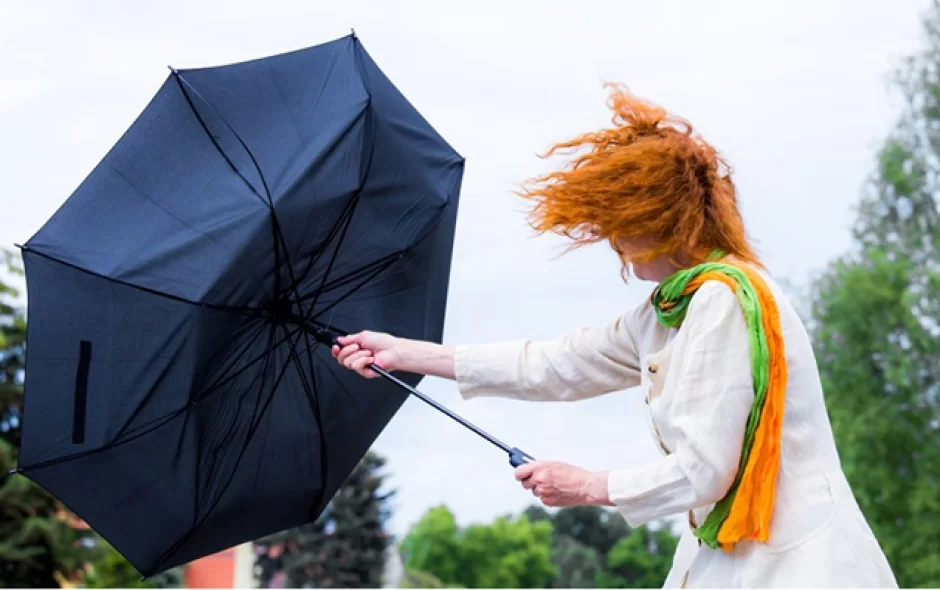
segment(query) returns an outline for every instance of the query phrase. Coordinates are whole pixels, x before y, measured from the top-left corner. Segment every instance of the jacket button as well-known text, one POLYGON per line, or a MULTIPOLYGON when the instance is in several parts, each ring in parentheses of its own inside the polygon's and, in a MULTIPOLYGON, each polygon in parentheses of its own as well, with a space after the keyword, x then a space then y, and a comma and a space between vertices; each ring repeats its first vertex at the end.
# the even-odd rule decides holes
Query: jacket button
POLYGON ((648 367, 649 372, 652 373, 657 373, 657 372, 659 368, 657 363, 653 362, 648 367))

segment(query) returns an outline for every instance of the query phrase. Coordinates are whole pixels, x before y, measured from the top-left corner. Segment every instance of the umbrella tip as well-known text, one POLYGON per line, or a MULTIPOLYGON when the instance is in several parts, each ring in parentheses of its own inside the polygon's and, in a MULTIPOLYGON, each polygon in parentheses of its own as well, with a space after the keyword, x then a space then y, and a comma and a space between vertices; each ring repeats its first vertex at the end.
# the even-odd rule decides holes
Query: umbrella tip
POLYGON ((167 65, 167 67, 174 76, 178 76, 179 74, 177 70, 172 66, 171 65, 167 65))
POLYGON ((351 33, 351 37, 354 39, 357 39, 357 36, 354 28, 352 28, 350 29, 351 33))

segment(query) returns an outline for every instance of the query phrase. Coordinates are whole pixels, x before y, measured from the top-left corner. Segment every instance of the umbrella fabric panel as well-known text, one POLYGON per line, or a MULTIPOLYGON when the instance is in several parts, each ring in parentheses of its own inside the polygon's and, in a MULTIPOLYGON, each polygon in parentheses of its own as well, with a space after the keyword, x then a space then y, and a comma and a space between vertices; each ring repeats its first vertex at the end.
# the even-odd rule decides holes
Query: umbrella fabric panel
POLYGON ((325 44, 262 59, 222 66, 178 71, 193 97, 193 105, 201 117, 214 120, 209 129, 229 127, 237 132, 238 139, 231 132, 219 138, 220 147, 260 195, 269 192, 275 203, 290 196, 323 199, 324 186, 316 184, 314 193, 295 190, 297 184, 310 170, 325 165, 324 159, 334 152, 346 152, 334 143, 335 137, 366 110, 370 100, 361 78, 352 44, 347 38, 325 44))
MULTIPOLYGON (((26 379, 26 411, 20 460, 22 465, 30 465, 109 444, 125 430, 136 426, 135 421, 146 421, 186 406, 201 354, 197 315, 205 312, 197 306, 110 281, 26 250, 23 257, 29 283, 28 364, 26 379), (78 399, 81 341, 88 342, 91 347, 83 399, 78 399), (85 415, 84 423, 75 425, 75 413, 85 415), (77 437, 76 427, 84 431, 77 437)), ((244 321, 240 316, 222 312, 214 312, 223 323, 244 321)))
MULTIPOLYGON (((265 284, 265 273, 271 270, 268 210, 219 153, 193 113, 177 82, 169 78, 142 114, 82 184, 26 245, 69 263, 106 276, 198 302, 235 260, 253 263, 239 270, 255 284, 265 284), (253 241, 267 229, 267 242, 253 241)), ((259 290, 255 287, 241 294, 250 302, 259 290)))
MULTIPOLYGON (((290 344, 301 340, 300 331, 242 315, 199 307, 89 275, 27 251, 26 259, 31 280, 31 297, 45 312, 29 324, 30 365, 21 467, 123 550, 135 565, 151 563, 196 525, 218 537, 196 541, 220 543, 219 550, 244 539, 227 539, 221 516, 275 501, 276 513, 266 508, 266 517, 255 526, 261 535, 305 522, 313 516, 313 502, 321 493, 320 439, 315 414, 306 393, 313 376, 300 377, 306 366, 293 361, 290 344), (84 439, 73 439, 79 343, 70 335, 78 333, 92 345, 85 408, 84 439), (68 283, 72 296, 62 299, 60 283, 68 283), (239 492, 226 501, 222 492, 228 488, 239 492), (203 345, 206 340, 218 342, 214 348, 203 345), (48 432, 60 434, 50 442, 48 432), (138 525, 128 531, 128 520, 138 525)), ((173 551, 185 555, 186 544, 173 551)), ((241 515, 241 529, 248 525, 241 515)))

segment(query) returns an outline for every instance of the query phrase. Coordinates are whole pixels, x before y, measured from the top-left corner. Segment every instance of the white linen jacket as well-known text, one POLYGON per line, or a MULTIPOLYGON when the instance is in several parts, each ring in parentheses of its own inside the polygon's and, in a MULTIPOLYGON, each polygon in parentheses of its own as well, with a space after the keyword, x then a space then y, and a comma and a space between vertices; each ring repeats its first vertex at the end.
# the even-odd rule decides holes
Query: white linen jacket
POLYGON ((681 329, 662 328, 649 301, 601 329, 582 328, 552 341, 522 341, 456 347, 455 366, 458 387, 464 397, 494 396, 536 401, 573 401, 640 386, 645 390, 651 431, 664 457, 644 467, 609 472, 609 497, 631 527, 668 516, 687 512, 689 523, 682 534, 665 587, 898 587, 889 565, 858 505, 842 471, 825 406, 814 353, 802 322, 774 282, 765 274, 780 309, 788 370, 780 465, 770 537, 766 544, 749 541, 739 542, 731 553, 702 545, 692 533, 732 484, 738 466, 746 421, 754 396, 746 322, 736 297, 724 283, 707 281, 694 296, 681 329))

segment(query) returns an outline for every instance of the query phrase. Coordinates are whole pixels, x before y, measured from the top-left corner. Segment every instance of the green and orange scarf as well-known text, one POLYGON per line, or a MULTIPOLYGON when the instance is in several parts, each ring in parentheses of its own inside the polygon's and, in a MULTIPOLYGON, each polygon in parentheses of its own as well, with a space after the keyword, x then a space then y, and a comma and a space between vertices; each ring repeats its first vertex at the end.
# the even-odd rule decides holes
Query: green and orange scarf
POLYGON ((659 322, 666 327, 680 327, 694 293, 707 281, 716 280, 725 284, 737 295, 748 328, 754 391, 754 401, 747 421, 740 462, 734 482, 729 490, 695 531, 696 536, 709 546, 731 551, 736 543, 743 539, 764 542, 768 540, 775 499, 775 487, 779 466, 781 434, 787 374, 784 345, 778 307, 764 278, 751 267, 733 262, 715 260, 721 253, 716 253, 710 261, 678 272, 665 279, 653 293, 652 300, 659 322))

